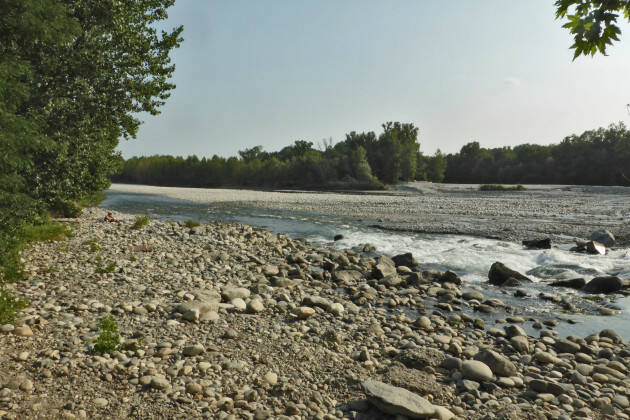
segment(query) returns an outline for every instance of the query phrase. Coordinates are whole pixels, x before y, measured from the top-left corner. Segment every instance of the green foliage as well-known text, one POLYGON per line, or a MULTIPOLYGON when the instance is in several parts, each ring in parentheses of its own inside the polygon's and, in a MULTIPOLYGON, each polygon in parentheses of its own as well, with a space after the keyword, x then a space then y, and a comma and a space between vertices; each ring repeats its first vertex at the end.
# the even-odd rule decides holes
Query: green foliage
POLYGON ((96 258, 95 267, 96 265, 95 271, 100 274, 103 274, 110 273, 114 272, 116 268, 116 264, 113 262, 107 265, 108 266, 103 266, 102 258, 98 255, 96 258))
POLYGON ((478 190, 481 191, 526 191, 527 189, 522 185, 510 186, 506 186, 499 184, 484 184, 479 186, 478 190))
POLYGON ((23 229, 22 237, 25 242, 46 241, 46 240, 53 241, 61 240, 67 238, 74 237, 74 233, 69 230, 65 225, 55 222, 50 222, 39 225, 26 225, 23 229))
POLYGON ((84 244, 88 246, 91 253, 92 251, 93 253, 98 251, 101 249, 97 242, 97 240, 93 238, 85 242, 84 244))
POLYGON ((110 183, 109 176, 119 168, 123 160, 115 150, 120 137, 134 137, 140 123, 137 117, 142 111, 156 115, 174 87, 169 81, 174 69, 169 56, 171 50, 180 44, 182 27, 166 32, 157 30, 158 23, 167 18, 166 10, 175 0, 141 0, 130 2, 107 0, 2 0, 0 6, 0 149, 0 281, 13 281, 23 277, 19 262, 19 253, 27 225, 36 226, 45 223, 49 213, 65 217, 78 217, 82 206, 95 203, 102 198, 102 192, 110 183))
POLYGON ((99 328, 101 332, 97 338, 94 347, 94 351, 102 354, 111 353, 115 351, 120 343, 120 338, 116 321, 112 316, 108 316, 101 319, 99 323, 99 328))
POLYGON ((321 150, 314 149, 312 142, 299 140, 277 152, 265 152, 261 146, 239 151, 240 158, 232 157, 226 159, 215 155, 211 158, 160 156, 134 157, 124 162, 121 173, 112 177, 115 182, 120 182, 172 186, 216 187, 226 186, 309 188, 383 189, 385 183, 413 180, 416 175, 419 146, 417 142, 418 129, 411 124, 391 122, 383 125, 383 132, 378 138, 374 132, 358 134, 354 132, 346 135, 346 139, 333 147, 332 141, 324 145, 321 150))
POLYGON ((23 299, 14 297, 10 292, 2 287, 0 287, 0 325, 5 324, 10 324, 14 323, 20 310, 27 306, 27 302, 23 299))
POLYGON ((607 128, 602 128, 567 137, 559 144, 545 145, 522 144, 518 146, 489 149, 481 148, 478 142, 468 143, 458 153, 446 156, 447 164, 444 182, 489 184, 494 183, 519 184, 564 184, 587 185, 630 185, 630 133, 623 123, 611 125, 607 128))
POLYGON ((581 55, 594 55, 598 52, 605 55, 607 46, 612 45, 614 41, 618 41, 621 30, 617 24, 620 13, 630 23, 630 0, 557 0, 555 4, 556 8, 556 18, 567 18, 568 22, 563 25, 574 37, 574 43, 571 47, 574 51, 574 60, 581 55))
POLYGON ((137 216, 134 221, 134 224, 131 226, 135 229, 141 229, 147 226, 150 220, 150 218, 147 214, 142 216, 137 216))
POLYGON ((194 228, 192 227, 200 226, 200 223, 192 220, 189 220, 185 222, 185 226, 190 229, 194 228))

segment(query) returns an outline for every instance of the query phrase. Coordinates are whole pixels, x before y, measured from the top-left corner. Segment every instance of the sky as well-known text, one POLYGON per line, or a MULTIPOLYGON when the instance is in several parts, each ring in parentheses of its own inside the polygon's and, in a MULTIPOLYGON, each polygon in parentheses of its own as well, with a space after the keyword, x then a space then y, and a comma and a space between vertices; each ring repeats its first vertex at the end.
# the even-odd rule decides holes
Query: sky
POLYGON ((411 122, 418 127, 422 153, 457 152, 466 142, 477 141, 484 147, 512 146, 524 143, 550 144, 560 142, 564 137, 622 121, 630 126, 630 117, 625 105, 630 102, 630 25, 623 23, 621 41, 608 49, 608 56, 581 57, 572 62, 571 36, 556 18, 552 0, 218 0, 178 0, 162 26, 167 29, 183 23, 185 41, 172 55, 176 68, 173 81, 177 86, 159 116, 139 115, 144 122, 135 140, 121 140, 119 148, 124 157, 159 154, 233 157, 242 149, 262 145, 266 151, 276 151, 300 139, 319 145, 323 139, 344 140, 346 132, 381 131, 381 124, 388 121, 411 122))

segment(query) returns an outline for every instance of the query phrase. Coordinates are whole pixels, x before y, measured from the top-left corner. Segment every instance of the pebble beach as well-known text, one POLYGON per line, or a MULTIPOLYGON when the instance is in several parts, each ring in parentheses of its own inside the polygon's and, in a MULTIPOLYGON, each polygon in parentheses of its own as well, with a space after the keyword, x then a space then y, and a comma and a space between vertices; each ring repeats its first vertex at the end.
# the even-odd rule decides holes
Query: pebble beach
MULTIPOLYGON (((30 303, 15 324, 0 325, 0 418, 196 418, 229 419, 575 419, 630 419, 630 345, 611 328, 585 337, 558 338, 551 324, 540 323, 537 335, 527 334, 521 326, 526 320, 512 313, 500 299, 487 299, 481 291, 464 291, 457 273, 431 270, 417 271, 412 255, 385 257, 366 245, 364 252, 313 247, 305 241, 239 224, 219 223, 191 227, 181 223, 150 220, 147 226, 134 228, 134 215, 115 213, 119 223, 102 223, 103 209, 86 209, 80 219, 62 220, 75 235, 67 240, 34 244, 22 253, 28 278, 9 287, 30 303), (96 350, 105 317, 117 324, 120 341, 109 353, 96 350), (488 309, 505 315, 501 323, 486 325, 481 314, 488 309), (463 313, 462 308, 472 308, 477 317, 463 313)), ((283 206, 309 206, 307 200, 301 203, 281 201, 283 206)), ((379 206, 379 195, 373 195, 374 205, 379 206)))

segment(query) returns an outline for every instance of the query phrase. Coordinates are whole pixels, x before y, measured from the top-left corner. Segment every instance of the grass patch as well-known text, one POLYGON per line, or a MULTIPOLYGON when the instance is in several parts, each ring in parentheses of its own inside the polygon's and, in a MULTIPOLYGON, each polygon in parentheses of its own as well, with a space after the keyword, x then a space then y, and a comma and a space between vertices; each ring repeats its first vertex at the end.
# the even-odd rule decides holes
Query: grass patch
POLYGON ((130 258, 131 263, 132 262, 136 262, 137 260, 137 258, 136 257, 132 255, 130 258))
POLYGON ((192 229, 194 227, 200 226, 200 223, 192 220, 189 220, 185 222, 185 226, 190 229, 192 229))
POLYGON ((108 316, 101 319, 98 326, 101 332, 97 338, 94 347, 94 352, 100 353, 102 354, 111 353, 115 351, 120 343, 120 337, 116 320, 112 316, 108 316))
POLYGON ((101 249, 99 245, 97 243, 96 239, 90 239, 83 244, 86 245, 89 247, 90 252, 96 252, 100 250, 101 249))
POLYGON ((56 222, 50 222, 40 225, 28 225, 23 228, 22 233, 22 237, 25 242, 46 241, 48 240, 55 241, 75 236, 73 232, 69 230, 66 226, 56 222))
POLYGON ((134 221, 133 228, 136 229, 141 229, 147 226, 150 220, 150 218, 147 214, 142 216, 137 216, 134 221))
POLYGON ((95 271, 100 274, 109 273, 110 273, 114 272, 116 268, 116 264, 113 262, 107 265, 108 266, 103 266, 102 260, 100 256, 97 256, 96 261, 96 267, 95 271))
POLYGON ((484 184, 479 186, 478 190, 481 191, 527 191, 526 187, 522 186, 524 185, 519 184, 515 186, 506 186, 499 184, 484 184))
POLYGON ((0 287, 0 324, 12 324, 16 321, 19 311, 27 306, 27 302, 23 299, 14 297, 10 292, 0 287))

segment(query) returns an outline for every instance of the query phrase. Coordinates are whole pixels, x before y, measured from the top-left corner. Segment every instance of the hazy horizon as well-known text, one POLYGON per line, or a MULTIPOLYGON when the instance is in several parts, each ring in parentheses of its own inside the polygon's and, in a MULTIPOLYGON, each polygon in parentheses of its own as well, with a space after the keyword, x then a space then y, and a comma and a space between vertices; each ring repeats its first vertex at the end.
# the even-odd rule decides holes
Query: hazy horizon
POLYGON ((212 156, 231 156, 245 148, 261 145, 272 152, 301 139, 317 143, 329 138, 338 143, 348 131, 380 131, 380 124, 389 121, 413 122, 419 128, 421 149, 427 155, 439 148, 445 153, 456 152, 466 143, 477 140, 484 147, 512 146, 523 143, 547 144, 560 142, 564 137, 630 119, 625 106, 630 100, 630 44, 624 23, 621 42, 608 49, 609 56, 581 57, 572 62, 571 37, 556 19, 552 1, 536 0, 525 2, 486 0, 473 3, 462 0, 440 1, 360 1, 336 2, 327 0, 315 3, 282 1, 176 2, 165 28, 183 24, 185 42, 173 55, 176 88, 159 116, 144 116, 137 140, 121 141, 119 149, 125 157, 158 154, 212 156))

